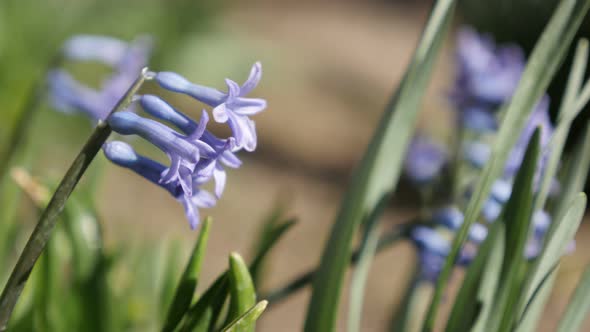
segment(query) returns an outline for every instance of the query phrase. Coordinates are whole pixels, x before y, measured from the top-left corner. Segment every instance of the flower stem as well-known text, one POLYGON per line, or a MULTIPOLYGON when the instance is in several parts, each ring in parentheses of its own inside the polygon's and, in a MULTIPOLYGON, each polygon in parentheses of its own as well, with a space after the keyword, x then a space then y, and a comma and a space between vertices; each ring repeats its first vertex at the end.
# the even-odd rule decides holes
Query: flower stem
MULTIPOLYGON (((269 301, 269 306, 275 305, 312 282, 316 270, 311 270, 293 280, 286 285, 261 296, 259 297, 269 301)), ((412 229, 419 225, 423 225, 424 223, 411 221, 406 223, 400 224, 380 238, 377 247, 377 253, 382 251, 398 241, 408 237, 412 229)), ((360 253, 358 249, 351 255, 350 261, 353 266, 360 260, 360 253)))
MULTIPOLYGON (((17 262, 0 297, 0 331, 6 331, 9 319, 21 293, 37 260, 45 248, 55 224, 65 205, 68 198, 94 158, 111 133, 111 129, 106 121, 100 121, 63 178, 44 211, 41 215, 37 224, 17 262)), ((111 113, 119 111, 128 107, 132 101, 132 96, 136 94, 145 81, 152 77, 145 67, 140 75, 113 109, 111 113)))

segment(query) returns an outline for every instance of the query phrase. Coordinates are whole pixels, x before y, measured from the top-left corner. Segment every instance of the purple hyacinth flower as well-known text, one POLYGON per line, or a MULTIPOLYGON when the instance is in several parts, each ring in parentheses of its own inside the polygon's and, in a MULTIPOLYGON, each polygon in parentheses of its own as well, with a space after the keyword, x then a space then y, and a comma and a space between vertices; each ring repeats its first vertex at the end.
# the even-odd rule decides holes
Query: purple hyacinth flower
POLYGON ((62 48, 62 53, 65 58, 69 60, 82 61, 94 61, 108 65, 113 67, 117 66, 127 51, 128 47, 127 43, 119 39, 107 36, 95 35, 76 35, 65 42, 62 48))
POLYGON ((491 155, 491 150, 490 146, 484 143, 476 141, 463 142, 463 154, 465 159, 472 165, 478 168, 483 168, 489 159, 491 155))
POLYGON ((198 208, 209 208, 214 206, 216 202, 214 197, 208 192, 196 186, 187 191, 185 185, 181 184, 180 180, 163 183, 160 180, 160 174, 166 170, 166 166, 136 153, 132 147, 126 143, 119 141, 107 142, 103 147, 104 154, 109 160, 118 165, 131 170, 137 174, 167 190, 173 196, 183 205, 187 218, 192 229, 196 228, 200 220, 199 212, 198 208))
POLYGON ((245 98, 257 85, 260 80, 262 73, 261 63, 257 62, 252 68, 249 76, 245 83, 240 87, 237 83, 227 78, 226 83, 228 87, 228 92, 226 93, 213 88, 207 87, 192 83, 185 78, 175 73, 169 72, 159 72, 156 76, 156 81, 165 89, 180 93, 186 94, 210 106, 214 107, 213 114, 215 121, 221 123, 228 123, 232 131, 235 142, 234 152, 242 148, 248 151, 254 151, 257 144, 257 137, 254 122, 248 117, 258 113, 265 109, 267 104, 265 100, 256 98, 245 98))
POLYGON ((452 230, 456 230, 460 228, 463 222, 464 216, 462 212, 455 206, 449 206, 440 208, 433 212, 432 220, 436 223, 443 225, 448 228, 452 230))
POLYGON ((197 163, 201 160, 201 156, 211 159, 216 157, 218 153, 210 146, 200 139, 205 130, 207 122, 207 118, 201 120, 196 130, 189 136, 182 135, 166 126, 156 121, 141 117, 134 113, 126 111, 122 111, 111 115, 107 120, 113 131, 123 135, 136 135, 141 137, 148 141, 166 153, 171 162, 170 166, 162 175, 161 181, 165 183, 177 181, 184 186, 186 191, 191 192, 193 185, 193 174, 196 169, 197 163))
POLYGON ((524 69, 525 59, 522 50, 515 46, 496 46, 489 37, 480 35, 472 29, 464 28, 459 32, 457 52, 458 75, 456 85, 452 94, 452 99, 461 110, 466 106, 476 104, 489 106, 492 113, 499 105, 512 96, 524 69))
POLYGON ((436 144, 429 139, 423 136, 416 136, 410 144, 404 165, 404 170, 409 179, 419 184, 424 184, 429 182, 438 176, 446 163, 447 159, 447 152, 440 146, 436 144))
MULTIPOLYGON (((426 227, 417 227, 411 232, 410 237, 418 249, 418 254, 420 262, 420 273, 419 278, 425 280, 435 282, 444 264, 446 257, 450 251, 450 242, 434 229, 426 227)), ((462 249, 456 263, 462 266, 468 265, 474 258, 475 250, 470 250, 467 246, 462 249)))
POLYGON ((98 61, 113 68, 113 73, 103 81, 99 89, 94 89, 77 81, 66 71, 62 69, 53 69, 48 74, 48 82, 51 101, 56 109, 65 112, 83 112, 95 121, 104 120, 137 77, 147 62, 151 48, 151 41, 145 37, 141 37, 130 43, 126 43, 117 39, 108 37, 83 35, 74 37, 67 41, 62 49, 65 59, 75 61, 98 61))
POLYGON ((483 107, 469 106, 462 110, 461 115, 461 127, 471 130, 475 132, 495 132, 498 128, 498 120, 496 114, 492 113, 487 109, 483 107))
MULTIPOLYGON (((199 178, 194 180, 202 184, 207 182, 212 178, 216 179, 215 193, 218 198, 222 195, 226 180, 226 174, 223 165, 233 168, 237 168, 241 165, 241 161, 235 155, 231 150, 234 141, 233 136, 226 140, 218 138, 205 129, 200 135, 199 140, 211 147, 216 151, 215 155, 207 159, 201 159, 195 166, 195 174, 199 174, 199 178)), ((175 126, 187 135, 195 135, 201 125, 205 126, 209 118, 206 111, 202 110, 201 120, 197 123, 182 113, 178 111, 159 97, 151 95, 143 95, 139 100, 142 107, 147 113, 152 115, 175 126)))

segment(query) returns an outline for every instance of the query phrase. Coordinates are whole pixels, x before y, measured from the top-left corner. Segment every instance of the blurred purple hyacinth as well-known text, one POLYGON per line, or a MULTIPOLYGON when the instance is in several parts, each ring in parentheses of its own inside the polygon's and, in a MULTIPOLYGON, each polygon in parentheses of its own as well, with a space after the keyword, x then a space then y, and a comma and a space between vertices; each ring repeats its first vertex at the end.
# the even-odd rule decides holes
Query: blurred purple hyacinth
MULTIPOLYGON (((445 260, 451 248, 450 241, 434 229, 427 227, 416 227, 411 233, 410 238, 418 249, 419 269, 418 279, 435 283, 441 271, 445 260)), ((463 266, 468 264, 474 259, 473 251, 466 247, 461 252, 458 259, 458 264, 463 266)))
POLYGON ((425 184, 436 178, 441 172, 447 161, 447 153, 443 147, 435 143, 430 139, 422 135, 416 135, 408 148, 408 152, 404 164, 404 171, 410 180, 418 184, 425 184))
POLYGON ((72 61, 95 62, 105 64, 113 69, 112 74, 103 81, 99 89, 94 89, 76 80, 65 69, 55 68, 48 73, 48 81, 50 98, 55 108, 64 112, 83 112, 92 119, 96 121, 105 119, 116 104, 146 65, 151 51, 151 39, 147 37, 141 37, 129 43, 108 36, 78 35, 66 41, 62 50, 62 55, 65 60, 72 61))
MULTIPOLYGON (((242 145, 238 143, 239 135, 233 135, 228 138, 219 138, 207 130, 209 115, 206 110, 202 111, 201 116, 198 122, 172 107, 169 103, 155 95, 135 96, 135 100, 144 111, 156 119, 149 119, 129 111, 122 111, 111 115, 107 120, 113 131, 119 134, 139 136, 165 153, 169 161, 169 167, 137 154, 129 144, 117 141, 106 144, 104 148, 105 156, 116 164, 129 169, 170 192, 183 206, 191 228, 196 228, 200 219, 199 208, 212 207, 221 196, 224 190, 227 178, 225 167, 237 168, 242 164, 235 153, 242 149, 248 150, 256 145, 242 145), (211 195, 203 186, 214 181, 213 191, 215 195, 211 195), (166 125, 174 126, 176 130, 166 125)), ((178 92, 194 90, 197 86, 200 94, 207 90, 211 99, 217 98, 225 104, 231 98, 216 90, 185 82, 185 91, 179 88, 179 74, 167 72, 154 74, 166 84, 160 84, 163 88, 178 92), (165 78, 176 77, 172 82, 165 78)), ((252 90, 260 78, 260 63, 253 66, 257 71, 241 89, 247 91, 252 90)), ((218 102, 214 107, 220 107, 218 102)))
POLYGON ((456 84, 451 94, 453 103, 459 110, 472 109, 478 109, 493 112, 506 100, 512 96, 524 69, 525 58, 521 49, 516 46, 497 46, 489 37, 480 35, 470 28, 463 28, 459 33, 457 47, 457 77, 456 84))
POLYGON ((167 72, 161 72, 156 75, 156 81, 164 88, 176 92, 186 94, 214 108, 213 115, 216 122, 229 124, 235 141, 234 151, 243 148, 248 151, 254 151, 257 144, 257 138, 255 124, 249 117, 263 111, 267 105, 265 99, 251 98, 244 97, 251 92, 258 84, 261 78, 262 72, 261 64, 258 62, 253 65, 248 78, 241 87, 235 82, 229 79, 225 79, 228 89, 227 93, 211 88, 192 83, 185 78, 175 73, 167 72))

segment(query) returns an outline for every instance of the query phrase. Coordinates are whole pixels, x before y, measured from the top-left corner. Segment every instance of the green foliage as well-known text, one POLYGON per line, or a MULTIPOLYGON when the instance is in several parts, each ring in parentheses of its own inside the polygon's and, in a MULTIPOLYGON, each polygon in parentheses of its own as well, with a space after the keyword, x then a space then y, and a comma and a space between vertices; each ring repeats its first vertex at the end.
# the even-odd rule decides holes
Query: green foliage
POLYGON ((406 149, 414 129, 420 103, 430 76, 431 70, 453 12, 454 2, 447 0, 437 1, 412 61, 407 70, 403 80, 390 105, 385 112, 361 163, 353 178, 352 185, 346 194, 324 250, 319 267, 314 279, 312 296, 307 311, 305 331, 310 332, 319 331, 323 332, 334 331, 344 275, 348 266, 353 236, 361 222, 375 213, 381 202, 389 198, 396 186, 406 149))
POLYGON ((200 272, 206 249, 211 222, 211 218, 206 218, 202 225, 199 237, 179 282, 166 319, 162 331, 173 331, 182 319, 190 306, 197 286, 200 272))

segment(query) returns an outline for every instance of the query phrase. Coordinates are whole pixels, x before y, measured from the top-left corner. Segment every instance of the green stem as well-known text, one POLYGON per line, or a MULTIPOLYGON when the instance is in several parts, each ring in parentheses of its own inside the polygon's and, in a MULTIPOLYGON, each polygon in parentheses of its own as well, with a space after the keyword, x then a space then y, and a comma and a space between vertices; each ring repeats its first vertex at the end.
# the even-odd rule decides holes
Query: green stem
MULTIPOLYGON (((300 290, 307 285, 312 282, 317 269, 315 269, 305 273, 292 281, 285 286, 262 295, 260 298, 265 299, 269 301, 269 308, 271 308, 294 293, 300 290)), ((415 227, 424 223, 409 222, 397 225, 394 229, 382 236, 379 240, 376 252, 378 253, 382 251, 398 241, 406 238, 415 227)), ((358 249, 350 256, 350 261, 351 265, 355 265, 360 260, 360 250, 358 249)))
MULTIPOLYGON (((37 260, 43 251, 54 227, 65 205, 67 200, 88 167, 111 133, 111 129, 105 121, 100 121, 63 178, 50 201, 40 217, 38 222, 16 264, 0 297, 0 332, 6 331, 9 319, 21 293, 37 260)), ((131 102, 133 96, 147 79, 152 79, 145 67, 141 74, 113 109, 111 113, 126 109, 131 102)))

